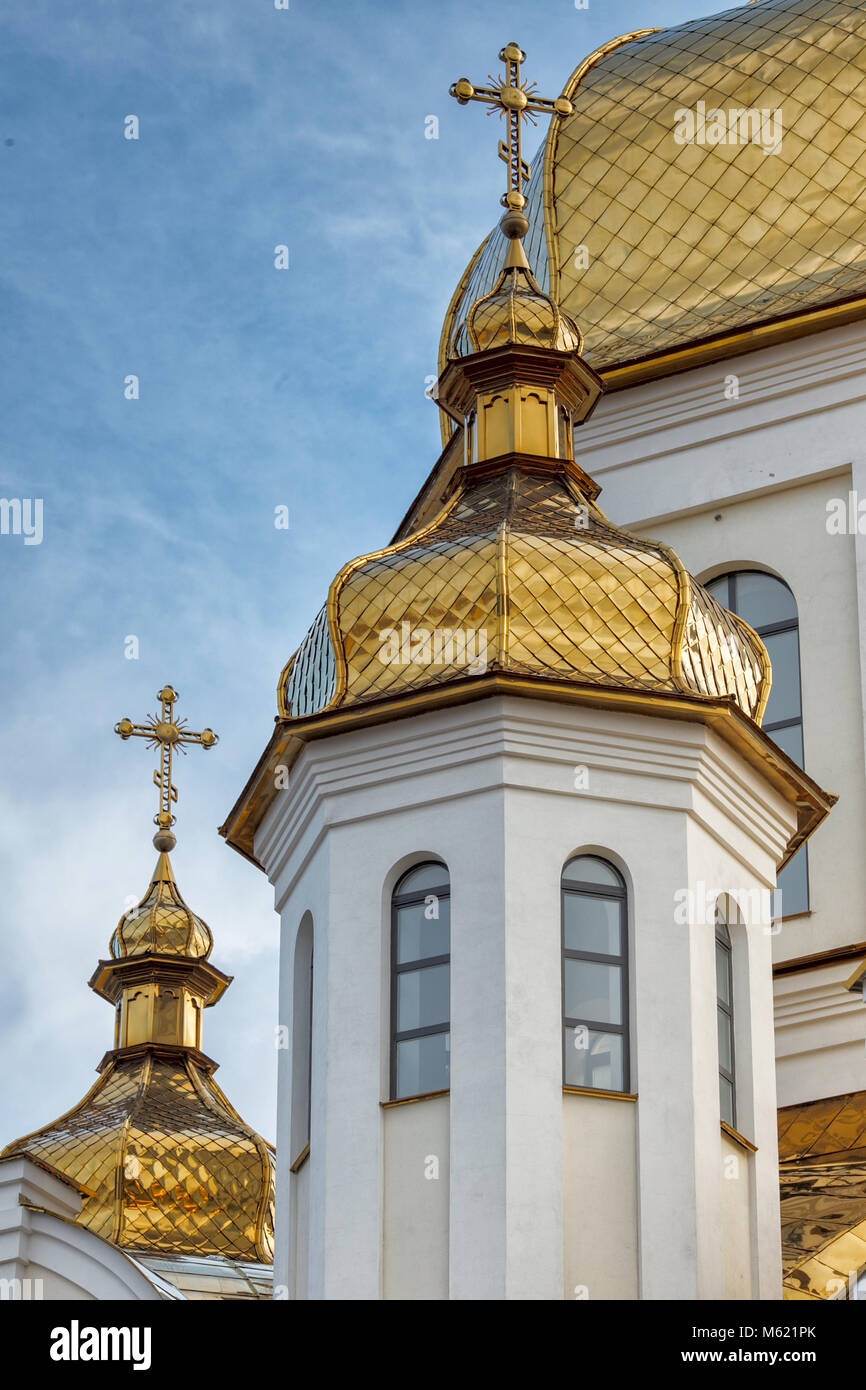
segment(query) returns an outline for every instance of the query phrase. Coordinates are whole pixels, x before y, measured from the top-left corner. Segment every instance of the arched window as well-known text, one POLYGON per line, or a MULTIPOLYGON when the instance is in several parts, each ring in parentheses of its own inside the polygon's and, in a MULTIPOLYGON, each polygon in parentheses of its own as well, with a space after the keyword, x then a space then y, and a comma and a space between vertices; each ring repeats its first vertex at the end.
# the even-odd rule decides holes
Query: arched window
POLYGON ((715 950, 720 1111, 720 1117, 732 1127, 736 1127, 736 1097, 732 949, 730 932, 722 910, 716 906, 715 950))
POLYGON ((412 869, 399 880, 392 897, 391 992, 391 1098, 399 1099, 446 1089, 450 1086, 450 884, 448 869, 440 862, 427 862, 412 869))
POLYGON ((562 912, 563 1082, 566 1086, 623 1092, 629 1088, 627 893, 624 879, 612 865, 596 856, 577 856, 566 864, 562 878, 562 912))
POLYGON ((312 1059, 314 930, 312 916, 306 912, 298 929, 294 954, 291 1069, 292 1079, 291 1130, 291 1160, 295 1163, 308 1147, 310 1140, 312 1059))
MULTIPOLYGON (((721 604, 744 619, 755 629, 767 648, 773 671, 772 687, 762 727, 801 768, 804 761, 802 719, 798 618, 796 603, 790 589, 778 578, 758 571, 744 570, 721 575, 704 586, 721 604)), ((778 889, 781 894, 781 914, 789 916, 809 909, 807 850, 804 846, 778 877, 778 889)))

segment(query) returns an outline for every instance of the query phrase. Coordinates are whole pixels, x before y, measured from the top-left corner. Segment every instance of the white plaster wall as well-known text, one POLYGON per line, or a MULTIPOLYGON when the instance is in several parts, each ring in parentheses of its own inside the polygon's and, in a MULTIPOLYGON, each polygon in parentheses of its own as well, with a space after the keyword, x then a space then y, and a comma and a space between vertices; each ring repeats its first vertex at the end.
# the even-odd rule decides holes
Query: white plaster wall
POLYGON ((309 1274, 310 1252, 309 1248, 310 1226, 310 1162, 308 1158, 301 1166, 296 1173, 291 1175, 291 1190, 289 1199, 292 1203, 293 1209, 294 1271, 293 1298, 299 1300, 309 1299, 309 1274))
MULTIPOLYGON (((743 925, 731 924, 737 1130, 758 1148, 750 1160, 751 1174, 748 1189, 752 1251, 750 1282, 752 1299, 775 1299, 781 1296, 781 1275, 777 1129, 774 1054, 772 958, 773 927, 769 917, 770 873, 757 877, 735 852, 732 842, 725 843, 701 825, 690 826, 690 882, 711 887, 713 898, 719 893, 730 895, 742 909, 743 925)), ((707 1216, 705 1228, 707 1261, 720 1285, 712 1296, 723 1297, 728 1274, 714 1265, 710 1247, 724 1248, 723 1191, 719 1183, 719 1131, 718 1056, 714 918, 708 902, 703 910, 696 911, 693 927, 693 996, 704 1068, 702 1085, 697 1089, 699 1117, 696 1127, 697 1160, 703 1178, 707 1216)))
MULTIPOLYGON (((787 922, 775 944, 776 960, 787 960, 866 940, 859 908, 866 887, 864 757, 866 710, 866 515, 857 535, 827 535, 826 504, 831 498, 866 500, 866 324, 859 322, 605 396, 590 421, 575 434, 579 460, 603 487, 601 504, 614 521, 671 543, 698 578, 745 565, 770 569, 790 583, 800 611, 806 769, 824 786, 840 795, 838 806, 809 844, 812 915, 787 922), (725 399, 726 381, 737 377, 739 399, 725 399)), ((819 1046, 817 1025, 803 1034, 804 1055, 798 1060, 790 1027, 780 1033, 779 1078, 781 1100, 817 1098, 864 1086, 851 1045, 840 1042, 848 1009, 841 990, 824 1014, 827 1044, 819 1046)), ((787 1015, 789 986, 780 986, 780 1019, 787 1015)))
POLYGON ((425 1100, 389 1108, 385 1111, 384 1220, 384 1298, 399 1300, 448 1300, 449 1290, 448 1249, 449 1223, 449 1096, 438 1096, 425 1100))
POLYGON ((76 1185, 23 1157, 12 1157, 0 1161, 0 1280, 31 1280, 31 1291, 36 1292, 32 1281, 43 1280, 41 1293, 43 1300, 158 1300, 161 1294, 141 1266, 117 1247, 74 1221, 81 1209, 81 1196, 76 1185))
MULTIPOLYGON (((457 1299, 560 1299, 564 1289, 559 879, 565 859, 583 848, 610 854, 630 880, 634 908, 635 1054, 638 1089, 639 1231, 642 1297, 720 1297, 723 1285, 712 931, 673 923, 674 895, 695 876, 711 877, 716 855, 736 853, 736 874, 749 884, 769 884, 776 857, 794 822, 789 807, 699 725, 516 699, 495 698, 319 741, 307 747, 257 837, 256 848, 273 882, 286 936, 309 909, 315 922, 313 1110, 310 1160, 310 1298, 378 1298, 390 1284, 382 1262, 389 1184, 383 1117, 387 988, 385 916, 392 882, 414 860, 436 855, 450 868, 452 896, 452 1079, 450 1099, 449 1295, 457 1299), (575 791, 574 766, 589 768, 589 790, 575 791)), ((773 1053, 768 986, 752 1007, 758 1056, 773 1053)), ((291 976, 288 949, 283 966, 283 1008, 291 976)), ((386 1240, 393 1262, 409 1258, 393 1248, 390 1223, 386 1240)), ((278 1241, 292 1248, 281 1216, 278 1241)))
POLYGON ((762 496, 720 507, 716 502, 704 513, 666 522, 659 537, 674 546, 688 568, 699 577, 749 564, 776 573, 789 584, 797 601, 800 623, 805 768, 824 788, 839 794, 839 803, 809 843, 810 915, 786 920, 774 942, 775 959, 782 961, 866 939, 859 905, 866 893, 866 856, 863 852, 866 809, 860 693, 860 661, 855 626, 857 598, 853 538, 826 535, 826 499, 847 494, 849 479, 843 475, 795 486, 781 495, 762 496))
POLYGON ((636 1106, 633 1102, 565 1093, 562 1098, 563 1116, 563 1214, 565 1299, 586 1298, 590 1301, 639 1298, 636 1148, 636 1106))
POLYGON ((818 968, 777 977, 775 989, 778 1104, 782 1106, 866 1089, 866 1010, 862 995, 845 989, 845 982, 853 972, 855 961, 848 959, 818 968))
POLYGON ((720 1160, 723 1219, 724 1269, 724 1299, 729 1300, 752 1300, 752 1289, 751 1250, 752 1238, 751 1159, 749 1153, 722 1131, 720 1160))

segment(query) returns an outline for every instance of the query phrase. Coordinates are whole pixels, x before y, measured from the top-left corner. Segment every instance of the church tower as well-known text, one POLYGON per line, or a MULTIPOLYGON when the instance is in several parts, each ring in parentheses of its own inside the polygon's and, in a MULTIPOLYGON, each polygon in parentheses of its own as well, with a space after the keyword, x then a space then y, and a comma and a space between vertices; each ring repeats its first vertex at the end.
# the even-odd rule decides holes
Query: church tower
POLYGON ((670 547, 622 531, 598 507, 599 486, 575 459, 575 434, 596 406, 603 384, 582 356, 581 329, 537 283, 527 254, 520 127, 526 115, 570 110, 568 99, 542 100, 521 79, 522 51, 511 43, 499 54, 507 75, 491 88, 455 83, 458 102, 484 101, 508 120, 505 252, 493 288, 472 302, 451 333, 436 396, 456 428, 393 544, 347 563, 279 682, 277 727, 222 833, 269 876, 281 918, 280 1019, 286 1035, 279 1080, 276 1281, 298 1299, 776 1299, 781 1291, 771 966, 771 898, 778 870, 823 820, 833 801, 760 728, 771 685, 770 659, 759 636, 691 577, 670 547))
POLYGON ((121 738, 142 737, 159 750, 160 764, 154 778, 161 798, 154 843, 159 855, 149 886, 138 905, 122 915, 111 939, 108 958, 99 962, 89 986, 115 1007, 114 1042, 98 1066, 99 1077, 81 1101, 54 1122, 6 1146, 0 1159, 26 1158, 78 1190, 83 1200, 75 1218, 81 1226, 122 1250, 170 1296, 246 1298, 271 1296, 273 1244, 274 1168, 271 1147, 239 1117, 213 1077, 218 1064, 202 1050, 202 1014, 222 997, 232 980, 209 961, 214 939, 207 924, 186 905, 175 880, 169 855, 175 846, 171 755, 189 743, 212 748, 218 738, 209 728, 195 734, 173 713, 178 694, 168 685, 159 692, 161 716, 141 725, 124 718, 115 728, 121 738))

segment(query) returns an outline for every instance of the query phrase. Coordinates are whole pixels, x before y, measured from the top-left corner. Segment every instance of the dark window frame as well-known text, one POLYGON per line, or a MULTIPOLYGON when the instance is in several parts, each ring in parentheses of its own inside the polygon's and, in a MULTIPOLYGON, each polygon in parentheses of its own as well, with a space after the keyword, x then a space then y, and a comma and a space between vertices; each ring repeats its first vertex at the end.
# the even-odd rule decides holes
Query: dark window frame
POLYGON ((628 918, 628 890, 621 872, 608 860, 594 854, 583 854, 573 857, 566 863, 561 877, 561 979, 562 1055, 562 1070, 563 1086, 568 1086, 566 1064, 569 1033, 576 1027, 585 1027, 593 1031, 617 1034, 623 1038, 623 1075, 621 1088, 586 1088, 608 1090, 613 1094, 630 1094, 631 1068, 629 943, 628 918), (613 1024, 567 1015, 565 1001, 565 963, 567 959, 583 960, 621 967, 621 1024, 613 1024), (620 931, 621 953, 617 955, 575 950, 565 945, 565 910, 567 893, 576 897, 586 897, 618 902, 620 907, 620 931), (587 859, 597 860, 616 875, 619 886, 595 884, 568 876, 569 866, 587 859))
MULTIPOLYGON (((727 1080, 731 1088, 731 1111, 732 1117, 728 1123, 736 1130, 737 1112, 736 1052, 734 1012, 733 947, 729 926, 723 914, 718 912, 715 928, 715 944, 722 946, 726 958, 728 995, 730 1003, 723 1000, 716 989, 717 1012, 726 1015, 730 1031, 731 1069, 724 1068, 719 1056, 719 1077, 727 1080)), ((721 1084, 720 1086, 720 1112, 721 1110, 721 1084)), ((714 953, 714 969, 716 957, 714 953)))
POLYGON ((390 1045, 389 1096, 392 1101, 410 1099, 397 1094, 398 1043, 416 1038, 450 1032, 450 926, 448 954, 399 963, 397 959, 399 908, 426 903, 427 896, 434 895, 440 902, 446 898, 450 903, 450 874, 446 864, 436 860, 426 860, 413 865, 402 874, 391 897, 390 984, 390 1045), (401 974, 444 964, 449 965, 449 1019, 444 1023, 407 1030, 398 1031, 398 979, 401 974), (402 881, 421 869, 435 867, 443 869, 443 883, 440 888, 430 887, 401 894, 396 891, 402 881))

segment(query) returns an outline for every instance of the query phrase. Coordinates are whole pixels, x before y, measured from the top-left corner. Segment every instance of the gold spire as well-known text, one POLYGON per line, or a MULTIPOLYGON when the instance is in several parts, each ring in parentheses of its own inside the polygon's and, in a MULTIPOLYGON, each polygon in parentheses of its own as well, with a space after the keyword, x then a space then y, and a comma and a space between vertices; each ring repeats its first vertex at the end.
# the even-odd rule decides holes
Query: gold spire
POLYGON ((177 840, 170 830, 176 820, 170 808, 177 800, 178 792, 172 781, 172 755, 175 747, 185 755, 185 744, 200 744, 207 751, 218 743, 218 736, 209 728, 196 732, 186 729, 187 720, 174 720, 174 705, 180 695, 167 684, 157 695, 162 707, 159 720, 149 713, 147 724, 137 724, 125 717, 115 725, 115 732, 125 741, 134 736, 146 738, 150 748, 160 747, 160 765, 154 772, 153 779, 160 792, 160 808, 153 821, 159 828, 154 838, 154 846, 162 852, 173 849, 177 840))

